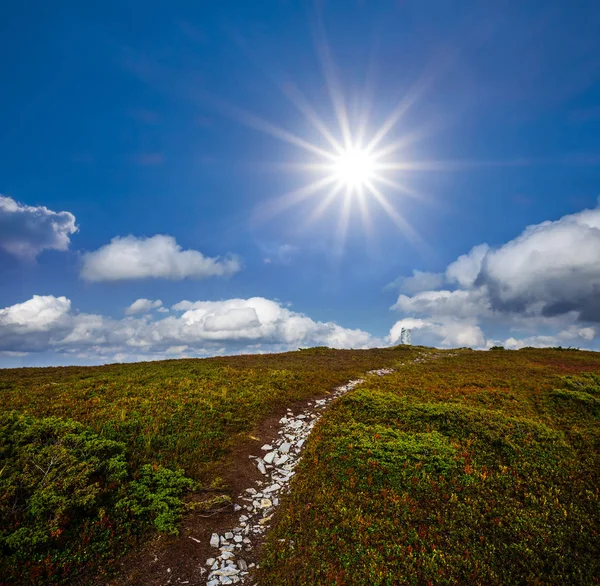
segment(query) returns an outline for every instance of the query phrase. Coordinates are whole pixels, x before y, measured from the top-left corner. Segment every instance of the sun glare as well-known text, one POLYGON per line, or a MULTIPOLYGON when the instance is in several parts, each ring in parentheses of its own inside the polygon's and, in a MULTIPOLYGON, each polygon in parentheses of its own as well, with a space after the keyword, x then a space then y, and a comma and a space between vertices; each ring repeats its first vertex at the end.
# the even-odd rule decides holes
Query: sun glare
POLYGON ((402 214, 401 199, 408 197, 425 200, 421 194, 398 180, 398 173, 405 175, 407 171, 436 168, 436 161, 412 161, 407 148, 428 135, 427 127, 399 134, 398 124, 428 85, 428 77, 417 81, 399 100, 396 106, 377 127, 370 127, 370 115, 373 87, 367 86, 362 106, 350 115, 346 105, 346 98, 337 79, 335 67, 324 35, 317 47, 336 123, 332 126, 326 123, 296 86, 289 79, 279 85, 281 91, 320 136, 312 141, 289 131, 255 115, 236 108, 230 108, 231 113, 245 124, 302 150, 309 156, 302 161, 278 164, 278 168, 305 172, 306 181, 293 190, 264 202, 259 206, 254 216, 256 221, 261 222, 312 199, 315 205, 298 228, 306 228, 324 215, 338 202, 339 216, 335 239, 335 250, 341 254, 352 215, 356 206, 368 238, 373 233, 373 209, 379 207, 413 244, 423 245, 422 239, 402 214))
POLYGON ((352 146, 345 150, 338 156, 333 165, 333 173, 336 179, 339 184, 346 187, 348 191, 359 191, 373 181, 375 174, 375 160, 366 150, 352 146))

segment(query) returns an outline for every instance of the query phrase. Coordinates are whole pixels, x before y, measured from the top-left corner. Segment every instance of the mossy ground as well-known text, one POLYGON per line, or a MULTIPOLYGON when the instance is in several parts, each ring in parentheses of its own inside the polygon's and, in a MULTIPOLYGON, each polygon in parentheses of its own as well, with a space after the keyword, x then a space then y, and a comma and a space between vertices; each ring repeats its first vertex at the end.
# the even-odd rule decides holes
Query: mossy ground
POLYGON ((551 350, 527 350, 515 352, 476 352, 464 350, 402 368, 387 377, 370 380, 335 403, 315 428, 289 494, 263 551, 261 586, 307 585, 484 584, 597 584, 600 578, 600 376, 600 354, 551 350))

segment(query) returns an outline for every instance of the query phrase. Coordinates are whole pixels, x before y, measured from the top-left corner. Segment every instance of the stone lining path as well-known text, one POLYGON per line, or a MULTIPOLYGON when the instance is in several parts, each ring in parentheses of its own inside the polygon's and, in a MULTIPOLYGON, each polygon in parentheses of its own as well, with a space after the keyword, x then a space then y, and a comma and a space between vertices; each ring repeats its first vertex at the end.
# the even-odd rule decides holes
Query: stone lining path
MULTIPOLYGON (((210 540, 210 545, 214 550, 214 556, 206 560, 208 573, 207 586, 218 586, 230 584, 244 584, 252 574, 255 563, 246 564, 244 553, 252 552, 268 528, 276 508, 279 504, 279 495, 288 490, 290 480, 295 474, 294 470, 300 460, 303 446, 314 426, 330 403, 365 381, 357 378, 336 389, 330 396, 307 403, 307 407, 300 413, 296 415, 289 409, 279 422, 281 426, 276 440, 262 446, 262 455, 249 455, 263 476, 263 480, 258 480, 255 487, 249 487, 239 496, 233 510, 240 513, 238 524, 222 534, 213 533, 210 540)), ((371 370, 368 375, 383 376, 391 373, 394 369, 371 370)))

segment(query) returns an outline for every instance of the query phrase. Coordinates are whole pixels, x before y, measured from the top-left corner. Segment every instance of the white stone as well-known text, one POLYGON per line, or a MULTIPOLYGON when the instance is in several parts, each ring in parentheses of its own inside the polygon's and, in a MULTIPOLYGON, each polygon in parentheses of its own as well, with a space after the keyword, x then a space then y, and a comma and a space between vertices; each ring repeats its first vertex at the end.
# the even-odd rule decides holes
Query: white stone
POLYGON ((261 450, 266 451, 270 451, 274 448, 272 446, 268 444, 264 444, 261 448, 261 450))
POLYGON ((214 533, 213 533, 210 540, 210 545, 211 547, 218 548, 220 543, 220 539, 218 534, 214 533))
POLYGON ((213 557, 206 559, 206 565, 208 566, 212 566, 215 562, 215 558, 211 558, 213 557))
POLYGON ((289 451, 291 447, 291 444, 287 442, 285 442, 280 446, 278 451, 282 454, 287 454, 289 451))
POLYGON ((288 461, 289 457, 287 454, 284 454, 276 459, 274 462, 274 463, 276 466, 280 466, 284 464, 288 461))
POLYGON ((272 464, 272 463, 274 459, 277 455, 277 451, 271 451, 264 456, 264 462, 266 462, 268 464, 272 464))
POLYGON ((239 573, 238 569, 231 566, 232 567, 227 567, 216 570, 213 574, 213 575, 222 577, 226 577, 235 575, 239 573))

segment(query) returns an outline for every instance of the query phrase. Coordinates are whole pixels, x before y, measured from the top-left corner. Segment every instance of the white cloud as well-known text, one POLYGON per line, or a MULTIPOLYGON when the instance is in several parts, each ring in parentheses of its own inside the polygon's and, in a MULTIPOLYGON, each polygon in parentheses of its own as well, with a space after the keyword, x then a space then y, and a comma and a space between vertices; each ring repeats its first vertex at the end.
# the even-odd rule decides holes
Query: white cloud
POLYGON ((535 347, 551 347, 556 346, 585 348, 596 336, 596 330, 592 327, 580 327, 573 325, 552 335, 539 335, 529 336, 522 338, 516 338, 512 336, 500 344, 509 349, 519 349, 526 346, 535 347))
POLYGON ((83 254, 83 266, 80 274, 83 279, 90 281, 112 281, 154 278, 163 278, 173 280, 181 280, 187 278, 199 279, 216 276, 229 276, 241 270, 241 264, 238 258, 232 256, 224 259, 207 257, 197 250, 183 250, 173 237, 166 235, 157 235, 147 238, 137 238, 131 235, 126 237, 116 237, 108 244, 95 251, 83 254))
POLYGON ((125 315, 132 315, 140 313, 147 313, 153 309, 157 309, 161 312, 162 301, 158 300, 153 301, 145 298, 140 298, 134 302, 129 306, 125 310, 125 315))
POLYGON ((531 307, 543 315, 558 315, 572 311, 579 311, 581 320, 600 321, 600 208, 565 216, 558 220, 527 227, 521 235, 498 249, 490 251, 485 258, 480 276, 481 283, 487 285, 493 305, 503 311, 523 311, 531 307))
POLYGON ((469 253, 462 255, 455 261, 448 266, 446 270, 446 278, 449 283, 455 283, 464 288, 468 288, 473 286, 481 270, 482 263, 490 248, 486 243, 473 247, 469 253))
POLYGON ((71 303, 66 297, 43 296, 35 295, 31 299, 24 302, 16 304, 0 310, 0 327, 3 330, 9 330, 14 333, 44 332, 50 330, 58 324, 70 311, 71 303))
POLYGON ((333 322, 318 322, 277 302, 260 297, 219 301, 182 302, 174 306, 179 312, 161 318, 144 315, 140 317, 131 316, 120 319, 71 311, 70 301, 64 297, 36 296, 30 300, 0 310, 0 351, 23 352, 51 352, 74 355, 87 360, 120 361, 134 357, 152 359, 174 355, 194 356, 222 353, 225 347, 228 353, 247 352, 271 352, 320 345, 341 348, 363 348, 383 345, 382 341, 361 330, 344 328, 333 322))
POLYGON ((165 351, 166 354, 174 354, 172 355, 182 354, 190 347, 186 345, 181 345, 179 346, 172 346, 168 347, 165 351))
POLYGON ((434 290, 442 287, 444 280, 444 276, 442 273, 422 272, 424 271, 413 270, 413 275, 409 277, 401 277, 390 283, 383 290, 397 289, 404 293, 413 294, 428 290, 434 290))
POLYGON ((473 290, 458 290, 452 291, 445 290, 439 291, 426 291, 418 293, 411 297, 401 294, 392 308, 408 314, 416 314, 438 316, 447 316, 457 318, 469 318, 488 315, 491 311, 488 298, 483 291, 477 289, 473 290))
POLYGON ((441 290, 432 273, 414 272, 413 276, 405 279, 413 287, 414 295, 400 294, 393 308, 409 316, 420 317, 428 323, 426 334, 432 334, 434 326, 441 344, 445 345, 450 340, 476 346, 493 345, 494 341, 485 341, 481 327, 509 330, 514 334, 507 339, 506 345, 512 347, 523 345, 564 345, 570 341, 590 343, 597 337, 596 323, 600 322, 600 207, 565 216, 556 221, 547 221, 526 228, 521 235, 495 249, 483 244, 476 246, 448 266, 444 277, 446 289, 441 290), (419 277, 424 281, 430 278, 435 286, 428 290, 419 290, 419 277))
POLYGON ((0 195, 0 248, 14 255, 22 258, 33 259, 42 251, 51 249, 63 251, 68 249, 70 242, 70 235, 77 231, 74 215, 67 211, 55 212, 43 206, 30 206, 19 203, 11 198, 0 195))

